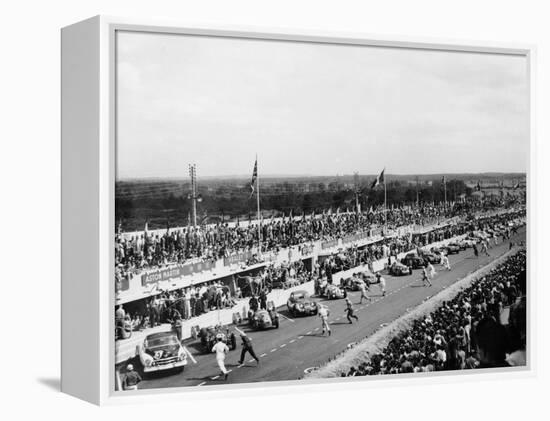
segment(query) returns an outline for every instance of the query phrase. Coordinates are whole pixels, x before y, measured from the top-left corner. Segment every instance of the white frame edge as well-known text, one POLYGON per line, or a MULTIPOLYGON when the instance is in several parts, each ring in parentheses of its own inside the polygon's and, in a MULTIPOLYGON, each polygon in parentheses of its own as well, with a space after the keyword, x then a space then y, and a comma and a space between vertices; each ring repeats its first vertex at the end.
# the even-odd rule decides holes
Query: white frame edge
POLYGON ((184 387, 120 393, 114 391, 114 343, 112 321, 114 317, 114 291, 112 287, 114 254, 112 233, 114 229, 115 134, 115 97, 114 93, 115 57, 115 31, 120 30, 210 36, 267 39, 286 41, 349 44, 384 47, 444 50, 526 56, 528 63, 528 74, 530 89, 530 128, 528 178, 528 287, 529 303, 528 326, 528 367, 515 370, 492 370, 488 372, 475 371, 475 381, 534 376, 536 364, 534 329, 535 274, 531 273, 534 256, 535 232, 532 228, 536 217, 534 194, 536 186, 534 176, 536 170, 534 92, 536 47, 532 45, 474 41, 440 40, 334 32, 203 24, 186 24, 166 20, 135 19, 98 16, 63 29, 62 36, 62 179, 62 391, 97 404, 117 404, 222 398, 264 395, 266 391, 275 395, 299 392, 314 393, 361 387, 401 386, 404 378, 408 385, 472 381, 471 377, 465 373, 444 372, 428 375, 400 375, 371 379, 330 379, 319 381, 295 381, 223 386, 213 386, 208 388, 184 387), (90 236, 86 249, 97 254, 97 261, 92 262, 79 256, 74 247, 82 243, 70 229, 76 219, 67 213, 78 203, 89 198, 89 192, 68 196, 76 186, 97 187, 98 195, 92 202, 97 206, 84 215, 78 234, 84 233, 90 236), (76 86, 65 79, 75 71, 67 67, 74 55, 82 56, 81 50, 90 40, 82 39, 76 41, 77 48, 66 41, 83 31, 96 42, 84 57, 93 70, 76 76, 77 80, 97 81, 97 92, 91 92, 88 86, 76 86), (95 149, 85 142, 96 142, 97 161, 84 169, 71 167, 66 161, 79 156, 86 147, 95 149), (83 291, 87 291, 93 299, 86 307, 88 315, 81 314, 82 305, 74 306, 69 301, 83 291), (97 338, 85 338, 69 336, 76 325, 85 331, 97 333, 97 338), (98 115, 94 125, 79 127, 82 119, 89 115, 98 115), (77 277, 86 261, 93 270, 95 264, 98 272, 77 277), (89 383, 88 387, 76 384, 78 376, 83 376, 89 383), (80 140, 76 148, 70 147, 77 134, 80 140), (89 366, 82 367, 82 361, 92 361, 89 366), (91 54, 97 48, 98 56, 91 54))

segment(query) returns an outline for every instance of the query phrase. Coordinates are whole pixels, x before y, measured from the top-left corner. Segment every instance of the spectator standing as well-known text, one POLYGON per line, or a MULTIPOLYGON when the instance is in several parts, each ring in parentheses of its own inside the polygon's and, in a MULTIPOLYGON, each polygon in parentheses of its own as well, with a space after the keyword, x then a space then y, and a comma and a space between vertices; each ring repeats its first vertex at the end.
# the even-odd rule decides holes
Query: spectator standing
POLYGON ((122 383, 123 390, 138 390, 138 385, 142 380, 141 376, 135 371, 132 364, 127 364, 127 371, 124 376, 122 383))

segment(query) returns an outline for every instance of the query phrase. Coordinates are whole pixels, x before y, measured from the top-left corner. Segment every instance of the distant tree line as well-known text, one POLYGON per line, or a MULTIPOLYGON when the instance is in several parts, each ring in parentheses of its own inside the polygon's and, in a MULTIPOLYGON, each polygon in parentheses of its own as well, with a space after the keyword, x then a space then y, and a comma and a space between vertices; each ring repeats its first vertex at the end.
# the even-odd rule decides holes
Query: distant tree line
MULTIPOLYGON (((344 187, 320 188, 312 192, 296 191, 287 185, 284 192, 277 188, 261 190, 260 203, 263 217, 287 215, 291 212, 295 216, 303 214, 319 213, 331 209, 334 213, 338 208, 341 212, 355 210, 356 193, 361 207, 364 211, 384 204, 384 189, 381 185, 372 190, 367 184, 360 184, 357 189, 344 187)), ((188 224, 191 213, 191 201, 183 194, 176 195, 173 191, 158 195, 142 194, 137 190, 134 194, 126 194, 116 197, 116 224, 121 224, 124 231, 143 229, 144 223, 148 220, 148 227, 152 229, 170 226, 184 226, 188 224)), ((250 188, 228 189, 221 187, 211 191, 201 192, 202 200, 197 206, 197 220, 209 223, 215 222, 254 219, 256 215, 256 196, 250 194, 250 188)), ((388 181, 386 187, 387 207, 415 204, 418 198, 419 204, 444 202, 444 189, 442 181, 432 181, 430 185, 426 183, 417 184, 399 181, 388 181)), ((447 180, 446 185, 447 201, 458 201, 461 194, 471 196, 472 190, 461 180, 447 180)))

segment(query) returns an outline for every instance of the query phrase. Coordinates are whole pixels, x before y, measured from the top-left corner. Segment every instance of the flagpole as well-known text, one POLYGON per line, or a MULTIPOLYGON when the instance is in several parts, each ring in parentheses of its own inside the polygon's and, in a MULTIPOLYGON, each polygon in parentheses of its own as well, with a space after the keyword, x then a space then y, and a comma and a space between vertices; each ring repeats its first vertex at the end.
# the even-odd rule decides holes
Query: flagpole
MULTIPOLYGON (((258 236, 259 254, 261 255, 262 251, 261 246, 261 221, 260 202, 260 198, 259 193, 260 195, 259 178, 259 171, 257 172, 256 181, 257 205, 257 209, 258 229, 258 236)), ((257 162, 257 153, 256 155, 256 164, 257 162)))
POLYGON ((445 211, 447 208, 447 196, 446 183, 446 179, 445 177, 443 178, 444 184, 444 195, 445 207, 445 211))
POLYGON ((386 184, 386 180, 385 167, 384 169, 384 217, 385 215, 384 221, 385 231, 387 231, 387 197, 386 184))

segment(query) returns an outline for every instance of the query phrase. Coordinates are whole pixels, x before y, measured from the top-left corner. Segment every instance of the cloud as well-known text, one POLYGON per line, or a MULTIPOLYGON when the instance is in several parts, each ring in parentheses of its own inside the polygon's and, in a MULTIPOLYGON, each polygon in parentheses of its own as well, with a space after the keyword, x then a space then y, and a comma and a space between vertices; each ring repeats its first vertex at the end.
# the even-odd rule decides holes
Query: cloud
POLYGON ((196 162, 204 175, 246 174, 256 152, 260 155, 262 173, 311 174, 374 173, 384 166, 394 173, 502 171, 524 171, 527 163, 528 127, 528 98, 526 58, 515 56, 290 42, 121 32, 118 36, 118 150, 117 163, 119 175, 123 177, 166 176, 185 176, 187 162, 196 162))

